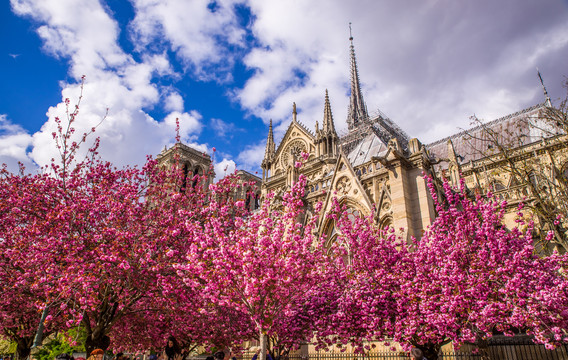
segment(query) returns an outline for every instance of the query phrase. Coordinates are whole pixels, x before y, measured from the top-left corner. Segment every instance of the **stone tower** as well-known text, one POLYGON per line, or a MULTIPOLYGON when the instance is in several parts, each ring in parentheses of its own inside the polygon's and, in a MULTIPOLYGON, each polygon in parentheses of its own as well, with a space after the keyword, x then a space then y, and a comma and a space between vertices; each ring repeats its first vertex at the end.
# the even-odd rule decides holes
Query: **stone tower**
POLYGON ((172 167, 177 165, 183 170, 184 178, 184 183, 183 187, 188 186, 195 186, 196 184, 194 179, 195 175, 207 175, 207 184, 203 184, 207 186, 212 183, 215 176, 214 170, 212 164, 212 160, 209 154, 197 150, 179 142, 169 149, 165 148, 156 158, 158 162, 159 166, 165 166, 172 167))

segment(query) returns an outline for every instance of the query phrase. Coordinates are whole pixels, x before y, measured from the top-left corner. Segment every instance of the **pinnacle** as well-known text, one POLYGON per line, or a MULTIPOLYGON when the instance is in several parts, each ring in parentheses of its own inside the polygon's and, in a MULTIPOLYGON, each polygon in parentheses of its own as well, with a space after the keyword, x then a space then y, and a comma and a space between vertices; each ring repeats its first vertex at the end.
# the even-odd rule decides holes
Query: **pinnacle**
POLYGON ((332 111, 331 109, 328 91, 326 88, 325 98, 324 111, 324 117, 322 127, 323 132, 326 133, 335 133, 332 111))

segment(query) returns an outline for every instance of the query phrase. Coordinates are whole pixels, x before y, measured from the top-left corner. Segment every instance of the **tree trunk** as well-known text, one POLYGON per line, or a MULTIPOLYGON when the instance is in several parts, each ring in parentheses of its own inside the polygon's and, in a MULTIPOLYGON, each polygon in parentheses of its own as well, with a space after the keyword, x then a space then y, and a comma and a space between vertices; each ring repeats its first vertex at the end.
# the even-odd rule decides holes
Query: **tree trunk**
POLYGON ((38 326, 33 344, 33 348, 34 347, 42 346, 41 345, 43 341, 44 334, 44 330, 45 326, 44 325, 45 319, 46 319, 50 309, 49 305, 46 305, 42 313, 39 325, 38 326))
POLYGON ((101 349, 105 351, 107 350, 110 345, 110 338, 106 335, 102 334, 98 336, 95 337, 93 333, 89 334, 88 333, 85 343, 85 347, 87 356, 89 356, 92 351, 96 349, 101 349))
POLYGON ((480 339, 476 342, 479 351, 479 355, 480 355, 482 360, 490 360, 491 358, 489 351, 489 348, 487 340, 480 339))
POLYGON ((423 344, 425 345, 419 344, 421 345, 415 345, 415 347, 419 348, 423 353, 427 360, 438 360, 438 356, 441 346, 438 344, 423 344))
POLYGON ((16 360, 24 360, 30 355, 31 349, 33 342, 33 337, 22 337, 24 338, 20 338, 16 339, 17 346, 16 349, 16 360))
POLYGON ((267 348, 267 336, 265 331, 261 330, 260 333, 260 352, 259 356, 257 360, 266 360, 267 348))

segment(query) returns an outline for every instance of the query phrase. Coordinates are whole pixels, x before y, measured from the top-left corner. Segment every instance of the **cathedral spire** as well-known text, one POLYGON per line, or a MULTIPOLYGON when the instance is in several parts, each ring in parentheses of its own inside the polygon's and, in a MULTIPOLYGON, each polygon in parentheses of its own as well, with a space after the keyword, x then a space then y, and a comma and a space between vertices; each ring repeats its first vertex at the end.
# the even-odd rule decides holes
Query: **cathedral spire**
POLYGON ((353 42, 353 37, 351 31, 351 23, 349 23, 350 37, 350 49, 351 83, 351 91, 347 122, 348 124, 348 129, 350 130, 357 126, 368 118, 367 110, 365 105, 360 87, 360 84, 358 71, 353 42))
POLYGON ((330 103, 328 92, 326 88, 325 98, 324 113, 323 123, 322 125, 324 134, 325 133, 335 133, 335 129, 333 119, 330 103))
POLYGON ((274 140, 272 123, 272 119, 270 119, 268 136, 267 138, 265 154, 265 159, 269 159, 274 155, 275 151, 275 145, 274 140))
POLYGON ((297 103, 293 102, 293 122, 296 122, 297 120, 297 115, 296 104, 297 103))
POLYGON ((549 107, 553 107, 552 106, 551 100, 548 94, 545 86, 541 75, 538 68, 537 69, 537 73, 541 83, 543 90, 545 98, 545 106, 549 107))

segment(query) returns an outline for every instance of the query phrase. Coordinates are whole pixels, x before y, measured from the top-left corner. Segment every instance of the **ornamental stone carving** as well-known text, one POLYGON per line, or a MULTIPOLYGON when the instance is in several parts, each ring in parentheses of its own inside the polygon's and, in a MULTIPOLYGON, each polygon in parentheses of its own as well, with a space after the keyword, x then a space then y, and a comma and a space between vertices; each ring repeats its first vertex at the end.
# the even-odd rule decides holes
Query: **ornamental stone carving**
POLYGON ((284 149, 281 156, 281 165, 285 168, 289 165, 294 166, 294 160, 301 158, 301 154, 306 151, 307 147, 305 142, 299 139, 297 139, 290 142, 284 149))
POLYGON ((336 184, 336 188, 337 192, 343 195, 344 195, 348 194, 352 187, 351 180, 344 176, 340 178, 336 184))

